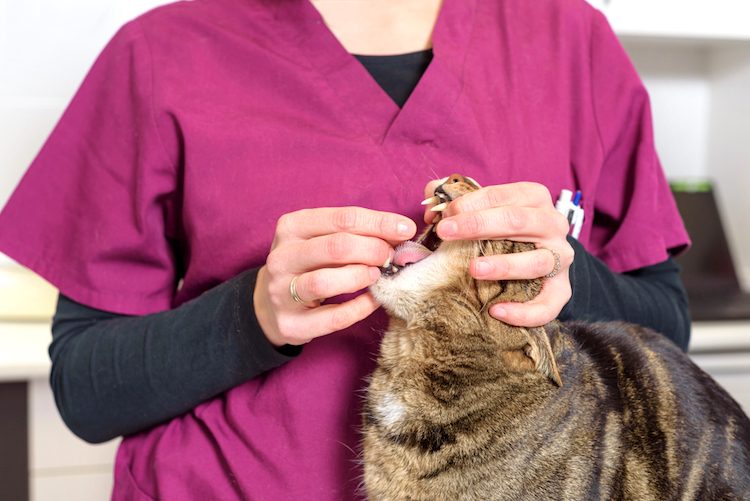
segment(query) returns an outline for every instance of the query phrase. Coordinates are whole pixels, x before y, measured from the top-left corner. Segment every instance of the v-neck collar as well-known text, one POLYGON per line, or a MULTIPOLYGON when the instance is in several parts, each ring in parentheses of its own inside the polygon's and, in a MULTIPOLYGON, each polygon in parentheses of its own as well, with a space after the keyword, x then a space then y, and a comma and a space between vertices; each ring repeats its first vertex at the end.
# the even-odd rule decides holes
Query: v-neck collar
POLYGON ((321 15, 309 0, 279 0, 271 3, 276 9, 274 16, 282 30, 286 41, 296 48, 301 62, 317 70, 343 102, 354 120, 379 144, 399 137, 420 143, 432 140, 454 105, 461 91, 465 58, 474 24, 476 0, 444 0, 433 31, 433 58, 417 85, 401 109, 378 84, 354 55, 349 53, 326 25, 321 15))

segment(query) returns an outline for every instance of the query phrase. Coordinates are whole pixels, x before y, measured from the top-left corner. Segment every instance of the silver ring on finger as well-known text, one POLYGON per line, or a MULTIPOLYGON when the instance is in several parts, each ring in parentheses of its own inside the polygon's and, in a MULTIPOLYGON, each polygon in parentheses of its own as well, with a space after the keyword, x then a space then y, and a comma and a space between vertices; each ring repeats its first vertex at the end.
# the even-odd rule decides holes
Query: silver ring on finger
POLYGON ((555 251, 551 249, 547 248, 542 248, 552 253, 554 260, 554 265, 552 271, 546 275, 545 274, 542 278, 546 279, 550 279, 556 276, 559 272, 561 268, 561 258, 559 254, 555 251))

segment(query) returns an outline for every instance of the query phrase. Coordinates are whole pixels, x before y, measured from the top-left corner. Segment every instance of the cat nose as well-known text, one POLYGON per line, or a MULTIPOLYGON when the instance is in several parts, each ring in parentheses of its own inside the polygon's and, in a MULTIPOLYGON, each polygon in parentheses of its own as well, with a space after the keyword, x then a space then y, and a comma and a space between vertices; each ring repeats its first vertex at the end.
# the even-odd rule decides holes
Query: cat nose
POLYGON ((442 199, 444 199, 448 198, 448 194, 445 192, 444 187, 445 184, 441 184, 434 190, 434 194, 442 199))
POLYGON ((463 181, 463 177, 459 175, 452 175, 446 182, 441 184, 434 190, 434 194, 438 197, 444 202, 451 201, 456 197, 456 190, 451 190, 452 194, 445 190, 446 186, 462 182, 463 181))

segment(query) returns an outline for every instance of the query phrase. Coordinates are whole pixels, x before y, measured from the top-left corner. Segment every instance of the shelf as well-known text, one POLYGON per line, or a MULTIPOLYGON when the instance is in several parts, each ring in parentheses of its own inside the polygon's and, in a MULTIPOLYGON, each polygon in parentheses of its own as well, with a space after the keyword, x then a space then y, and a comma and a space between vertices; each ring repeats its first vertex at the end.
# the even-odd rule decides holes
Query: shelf
MULTIPOLYGON (((0 322, 0 381, 24 380, 48 377, 50 362, 47 351, 51 338, 49 323, 37 322, 0 322)), ((746 371, 750 371, 750 321, 729 321, 725 322, 694 322, 689 354, 695 357, 713 358, 719 357, 739 363, 746 371)))
POLYGON ((18 265, 0 262, 0 321, 27 321, 48 322, 54 313, 57 297, 57 290, 47 282, 29 270, 18 265))
POLYGON ((692 333, 690 345, 690 350, 691 354, 713 353, 730 353, 745 352, 750 354, 750 320, 744 321, 726 321, 704 322, 694 322, 692 328, 692 333))
POLYGON ((51 365, 47 352, 47 348, 51 340, 50 323, 28 323, 0 322, 0 382, 15 381, 22 381, 48 377, 51 365))

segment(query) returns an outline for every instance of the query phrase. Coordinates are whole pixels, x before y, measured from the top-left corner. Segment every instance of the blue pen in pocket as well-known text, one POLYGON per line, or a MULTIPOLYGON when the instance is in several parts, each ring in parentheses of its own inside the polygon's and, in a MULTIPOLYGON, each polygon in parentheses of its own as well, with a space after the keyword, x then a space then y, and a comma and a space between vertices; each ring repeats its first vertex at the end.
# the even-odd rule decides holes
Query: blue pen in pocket
POLYGON ((579 189, 574 194, 571 190, 563 189, 555 206, 558 211, 566 217, 571 228, 570 234, 574 238, 578 239, 583 226, 584 212, 582 205, 582 193, 579 189))

